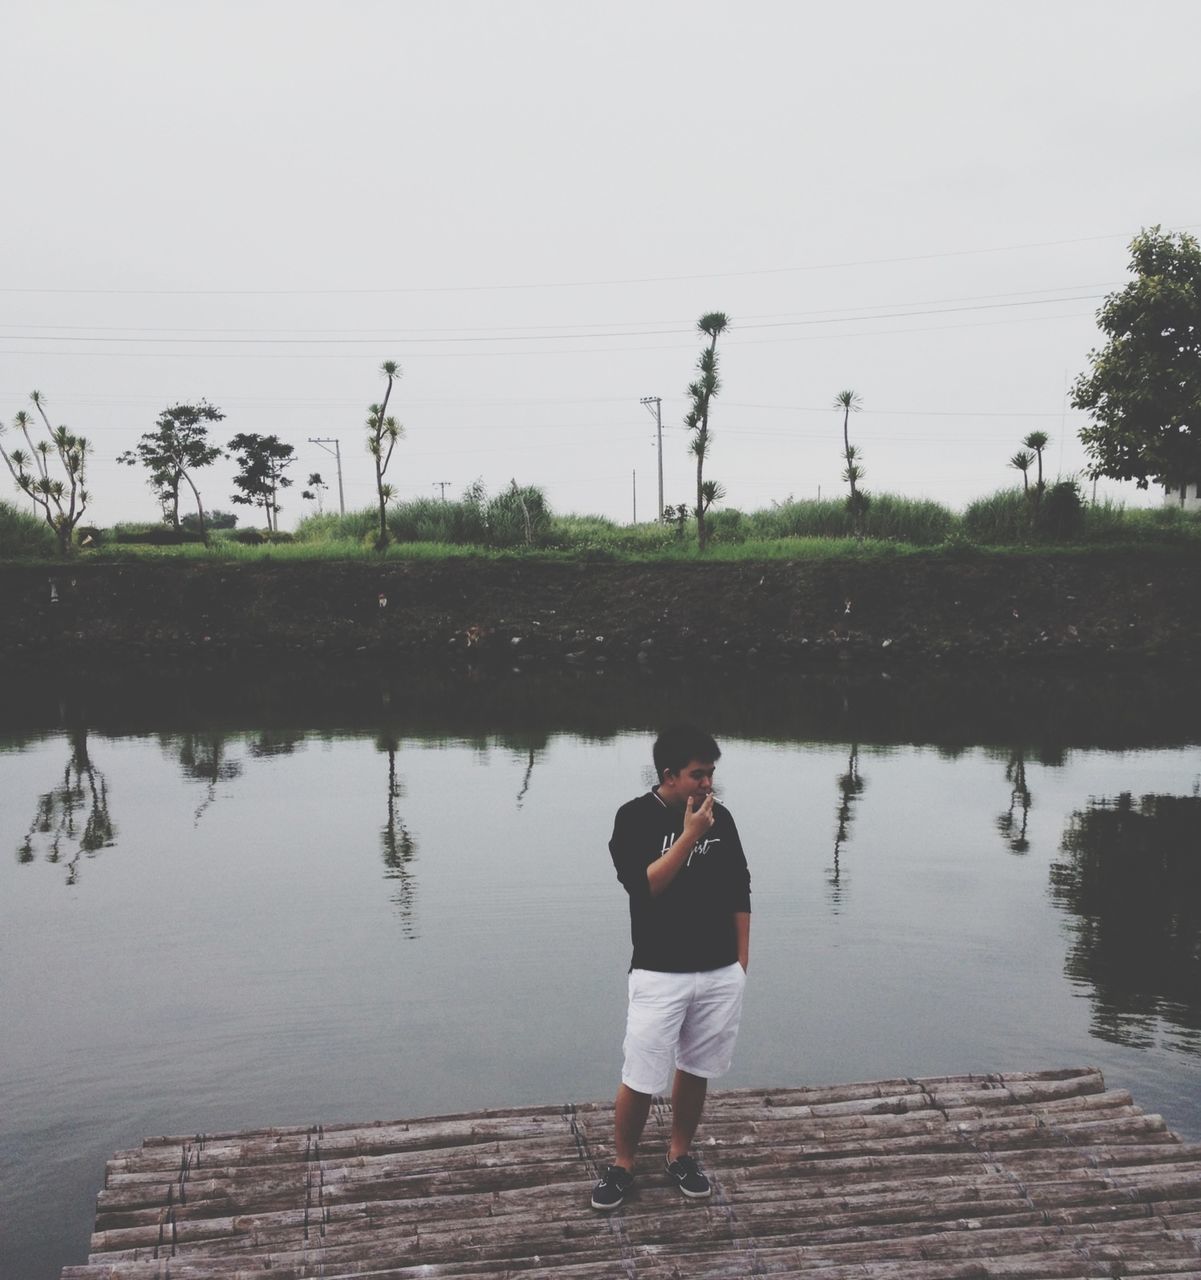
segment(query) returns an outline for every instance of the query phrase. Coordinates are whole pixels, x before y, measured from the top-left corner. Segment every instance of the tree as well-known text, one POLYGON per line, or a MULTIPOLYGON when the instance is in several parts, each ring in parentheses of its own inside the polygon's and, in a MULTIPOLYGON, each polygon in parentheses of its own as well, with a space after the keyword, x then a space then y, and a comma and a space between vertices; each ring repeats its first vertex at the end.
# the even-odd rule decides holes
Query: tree
POLYGON ((283 442, 274 434, 266 436, 255 433, 239 433, 227 445, 241 469, 233 480, 240 492, 231 496, 234 503, 243 505, 262 506, 265 512, 267 529, 273 531, 278 528, 277 518, 280 507, 277 501, 278 490, 291 486, 292 482, 284 473, 293 461, 294 447, 283 442))
POLYGON ((223 412, 202 400, 197 404, 177 404, 163 410, 158 417, 155 431, 143 434, 136 448, 119 455, 116 461, 128 465, 144 465, 150 472, 149 483, 162 503, 176 533, 180 530, 179 500, 181 483, 186 483, 191 490, 196 504, 198 529, 204 542, 209 542, 203 506, 192 472, 211 464, 222 456, 222 449, 208 443, 208 425, 224 420, 223 412))
POLYGON ((1201 246, 1193 235, 1165 233, 1157 225, 1135 237, 1130 246, 1133 281, 1107 298, 1098 313, 1098 325, 1109 340, 1104 347, 1090 352, 1091 373, 1081 374, 1073 386, 1072 407, 1088 411, 1092 422, 1079 433, 1089 458, 1088 474, 1135 482, 1143 489, 1152 481, 1174 487, 1201 477, 1201 246))
POLYGON ((1029 480, 1028 473, 1035 460, 1034 454, 1025 450, 1018 450, 1009 461, 1008 466, 1019 471, 1023 477, 1023 492, 1028 495, 1029 491, 1029 480))
POLYGON ((0 444, 0 453, 17 485, 42 512, 44 519, 56 536, 60 554, 70 553, 73 533, 91 497, 84 486, 89 443, 84 437, 74 435, 64 426, 52 428, 44 408, 44 398, 36 389, 29 396, 44 426, 47 439, 39 439, 35 445, 31 431, 37 427, 32 415, 22 409, 15 415, 14 426, 24 437, 29 451, 19 448, 7 451, 0 444), (61 469, 62 478, 51 475, 61 469))
POLYGON ((379 367, 387 382, 383 403, 370 405, 367 422, 368 437, 367 446, 374 459, 378 505, 379 528, 377 538, 377 548, 383 550, 389 541, 386 517, 386 503, 393 495, 393 487, 383 481, 396 443, 403 433, 403 427, 396 419, 387 415, 387 407, 394 383, 402 376, 399 363, 389 360, 379 367))
POLYGON ((1041 504, 1041 499, 1046 487, 1043 475, 1043 453, 1050 442, 1050 437, 1043 431, 1032 431, 1024 438, 1023 444, 1027 450, 1033 450, 1036 458, 1037 468, 1037 478, 1033 493, 1033 499, 1036 507, 1041 504))
POLYGON ((709 538, 705 517, 712 502, 724 497, 724 491, 716 481, 704 481, 704 467, 712 437, 709 430, 709 413, 712 398, 718 394, 720 389, 716 351, 717 338, 729 327, 729 318, 723 311, 703 314, 697 325, 698 331, 709 338, 709 345, 702 350, 697 362, 700 376, 687 388, 692 405, 683 422, 692 433, 690 449, 697 461, 695 514, 697 523, 698 548, 704 552, 709 538))
POLYGON ((310 474, 306 483, 306 487, 302 492, 301 498, 316 502, 319 515, 323 510, 323 493, 328 487, 320 474, 315 472, 310 474))
POLYGON ((869 495, 858 487, 858 483, 866 474, 857 461, 858 453, 856 447, 849 444, 849 416, 851 412, 859 412, 862 407, 861 397, 854 391, 847 389, 836 395, 835 407, 842 407, 844 416, 843 425, 845 466, 842 478, 848 482, 849 488, 847 507, 851 517, 855 535, 860 541, 864 537, 866 512, 870 501, 869 495))

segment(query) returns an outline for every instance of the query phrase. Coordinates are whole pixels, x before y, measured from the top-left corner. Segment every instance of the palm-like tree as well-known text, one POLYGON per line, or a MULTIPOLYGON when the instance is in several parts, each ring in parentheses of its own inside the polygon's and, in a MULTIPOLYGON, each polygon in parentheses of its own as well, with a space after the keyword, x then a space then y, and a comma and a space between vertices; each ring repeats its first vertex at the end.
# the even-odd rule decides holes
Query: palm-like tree
POLYGON ((388 381, 382 403, 370 405, 367 422, 368 436, 367 446, 374 460, 378 501, 379 527, 376 546, 382 551, 386 547, 388 540, 386 505, 393 492, 392 486, 385 484, 384 479, 396 442, 403 433, 403 427, 395 418, 387 415, 387 407, 394 383, 402 377, 400 365, 395 361, 389 360, 382 363, 380 371, 388 381))
POLYGON ((859 412, 862 407, 861 397, 854 390, 846 389, 837 394, 834 407, 843 409, 844 454, 846 465, 842 477, 850 485, 847 506, 851 515, 856 537, 862 540, 864 533, 864 522, 869 499, 867 494, 858 487, 858 482, 864 478, 865 472, 857 461, 857 449, 849 444, 849 416, 851 412, 859 412))
POLYGON ((84 487, 86 464, 90 446, 85 437, 73 435, 64 425, 53 429, 46 414, 42 394, 34 390, 29 397, 42 421, 48 439, 33 440, 30 429, 35 426, 34 419, 25 411, 18 411, 13 424, 22 434, 29 448, 9 451, 0 446, 0 454, 18 486, 42 512, 45 520, 56 536, 61 555, 70 552, 72 535, 90 500, 90 495, 84 487), (54 457, 59 461, 65 479, 50 478, 54 457))
POLYGON ((709 338, 709 345, 703 349, 698 360, 699 377, 687 388, 693 405, 683 420, 693 436, 690 448, 697 461, 696 482, 696 516, 699 549, 703 551, 707 545, 708 535, 705 517, 711 503, 722 496, 720 486, 704 480, 704 466, 711 440, 709 429, 709 411, 712 398, 718 394, 720 389, 716 351, 717 338, 729 327, 729 318, 723 311, 703 314, 697 325, 698 331, 709 338))
POLYGON ((1035 489, 1036 501, 1040 499, 1044 489, 1043 468, 1043 453, 1050 441, 1050 437, 1043 431, 1033 431, 1026 436, 1023 443, 1026 449, 1034 451, 1037 459, 1037 479, 1035 489))
POLYGON ((1028 475, 1029 469, 1035 462, 1035 455, 1027 450, 1020 450, 1011 457, 1008 466, 1017 470, 1023 475, 1023 492, 1029 494, 1029 479, 1028 475))

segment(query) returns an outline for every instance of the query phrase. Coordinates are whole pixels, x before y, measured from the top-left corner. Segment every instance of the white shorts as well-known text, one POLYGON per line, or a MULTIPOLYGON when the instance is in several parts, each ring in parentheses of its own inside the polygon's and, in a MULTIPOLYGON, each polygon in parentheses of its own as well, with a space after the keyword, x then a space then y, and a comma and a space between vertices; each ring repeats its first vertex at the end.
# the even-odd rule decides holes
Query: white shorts
POLYGON ((739 1025, 746 974, 738 962, 712 971, 677 973, 638 969, 631 970, 628 983, 629 999, 622 1080, 629 1089, 646 1094, 666 1093, 676 1066, 687 1073, 707 1079, 716 1078, 729 1070, 739 1025))

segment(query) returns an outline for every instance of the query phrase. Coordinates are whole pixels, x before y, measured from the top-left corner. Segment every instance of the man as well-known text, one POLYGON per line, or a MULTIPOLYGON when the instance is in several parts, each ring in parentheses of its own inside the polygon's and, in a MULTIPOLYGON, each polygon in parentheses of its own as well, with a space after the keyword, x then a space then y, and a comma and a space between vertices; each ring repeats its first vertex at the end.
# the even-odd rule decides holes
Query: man
POLYGON ((654 1095, 672 1083, 672 1131, 666 1159, 667 1175, 687 1198, 704 1199, 711 1194, 710 1183, 689 1151, 705 1102, 708 1081, 728 1071, 738 1028, 749 956, 750 913, 749 874, 734 820, 713 796, 713 777, 720 750, 708 733, 686 724, 663 731, 654 744, 653 757, 658 783, 652 790, 618 809, 609 848, 619 879, 629 895, 633 950, 622 1078, 615 1106, 615 1159, 593 1190, 592 1207, 606 1212, 620 1206, 634 1181, 635 1156, 654 1095))

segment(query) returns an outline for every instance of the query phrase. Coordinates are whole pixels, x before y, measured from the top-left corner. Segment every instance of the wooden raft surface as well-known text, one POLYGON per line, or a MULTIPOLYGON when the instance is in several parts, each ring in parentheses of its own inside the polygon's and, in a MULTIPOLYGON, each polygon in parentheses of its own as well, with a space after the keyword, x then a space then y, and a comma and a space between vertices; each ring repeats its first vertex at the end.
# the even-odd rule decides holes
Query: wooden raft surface
POLYGON ((320 1126, 152 1139, 108 1162, 88 1264, 64 1268, 63 1280, 236 1280, 268 1272, 272 1280, 371 1276, 376 1280, 484 1277, 653 1280, 765 1276, 828 1280, 1050 1280, 1062 1277, 1201 1277, 1201 1145, 1185 1144, 1092 1069, 894 1080, 818 1088, 714 1092, 695 1146, 715 1186, 710 1202, 688 1203, 663 1179, 661 1159, 670 1123, 669 1106, 656 1098, 642 1150, 636 1192, 619 1211, 603 1216, 587 1207, 591 1183, 612 1151, 612 1105, 529 1107, 366 1125, 320 1126))

